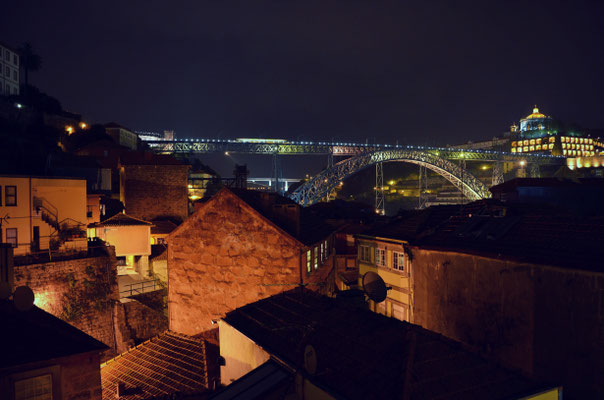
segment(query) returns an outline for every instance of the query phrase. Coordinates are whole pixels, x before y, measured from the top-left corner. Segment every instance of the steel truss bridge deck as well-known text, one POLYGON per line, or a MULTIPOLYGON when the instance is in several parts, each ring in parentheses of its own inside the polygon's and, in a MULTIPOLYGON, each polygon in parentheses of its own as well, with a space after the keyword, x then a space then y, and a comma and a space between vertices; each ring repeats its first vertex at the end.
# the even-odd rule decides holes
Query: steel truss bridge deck
POLYGON ((531 163, 545 164, 565 159, 561 156, 502 152, 487 150, 475 150, 452 148, 382 144, 367 144, 328 142, 292 142, 282 143, 260 142, 249 143, 225 139, 180 139, 171 141, 167 140, 145 141, 151 148, 160 153, 185 154, 203 154, 220 153, 272 155, 318 155, 353 156, 378 151, 392 150, 403 151, 419 151, 429 153, 441 158, 447 159, 496 161, 517 161, 524 160, 531 163))
POLYGON ((527 164, 538 165, 559 163, 563 157, 549 157, 545 156, 519 157, 515 154, 507 153, 472 151, 473 152, 464 151, 437 150, 430 148, 407 146, 403 148, 393 148, 371 152, 362 153, 346 159, 326 169, 306 182, 292 193, 289 197, 300 204, 305 206, 313 204, 328 196, 330 192, 346 178, 368 167, 391 161, 397 161, 415 164, 433 171, 440 175, 458 188, 470 201, 492 197, 488 186, 466 170, 465 161, 470 160, 484 160, 495 161, 500 164, 506 161, 513 161, 519 158, 527 164))

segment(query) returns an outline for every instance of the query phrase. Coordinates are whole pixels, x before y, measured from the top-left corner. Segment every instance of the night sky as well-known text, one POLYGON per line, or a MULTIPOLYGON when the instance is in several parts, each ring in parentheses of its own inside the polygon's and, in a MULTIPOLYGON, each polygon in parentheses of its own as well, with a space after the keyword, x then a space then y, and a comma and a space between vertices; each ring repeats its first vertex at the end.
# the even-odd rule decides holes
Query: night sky
POLYGON ((90 123, 115 121, 136 130, 174 129, 178 137, 278 137, 303 140, 326 139, 440 145, 490 138, 507 130, 511 123, 530 113, 535 102, 548 115, 589 128, 604 128, 604 8, 599 1, 538 2, 492 1, 461 2, 457 1, 211 1, 170 2, 164 1, 45 1, 14 1, 4 5, 0 18, 0 40, 15 46, 29 40, 43 59, 43 69, 31 76, 32 83, 60 100, 66 109, 83 114, 90 123))

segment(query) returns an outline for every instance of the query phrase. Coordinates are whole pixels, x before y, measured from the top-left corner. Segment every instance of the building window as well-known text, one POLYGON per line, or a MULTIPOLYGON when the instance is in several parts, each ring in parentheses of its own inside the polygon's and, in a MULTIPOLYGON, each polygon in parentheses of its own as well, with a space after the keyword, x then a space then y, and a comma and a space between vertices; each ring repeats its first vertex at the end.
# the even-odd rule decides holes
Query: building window
POLYGON ((386 265, 385 258, 385 249, 380 249, 376 248, 375 251, 375 261, 376 265, 380 266, 384 266, 386 265))
POLYGON ((319 248, 318 246, 314 248, 314 269, 318 269, 319 264, 318 262, 319 252, 319 248))
POLYGON ((371 258, 370 247, 366 246, 359 246, 360 255, 360 260, 363 261, 367 262, 371 262, 371 258))
POLYGON ((18 66, 19 62, 18 64, 18 58, 16 54, 14 54, 13 57, 13 63, 18 66))
POLYGON ((17 71, 15 70, 13 70, 13 80, 17 81, 18 80, 17 75, 17 71))
POLYGON ((39 376, 15 381, 14 386, 15 400, 52 400, 53 396, 52 391, 52 375, 49 374, 39 376))
POLYGON ((307 274, 308 273, 309 275, 312 271, 311 262, 312 253, 311 250, 308 250, 306 254, 307 274))
POLYGON ((324 245, 325 244, 321 243, 320 248, 320 257, 321 261, 324 261, 325 253, 324 245))
POLYGON ((6 186, 5 189, 5 206, 17 206, 17 197, 16 186, 6 186))
POLYGON ((10 69, 7 65, 5 68, 5 76, 10 77, 10 69))
POLYGON ((400 252, 393 252, 393 269, 400 271, 404 271, 404 253, 400 252))
POLYGON ((12 247, 16 247, 18 246, 18 242, 17 238, 18 236, 17 232, 17 228, 7 228, 6 231, 6 243, 8 243, 12 244, 12 247))

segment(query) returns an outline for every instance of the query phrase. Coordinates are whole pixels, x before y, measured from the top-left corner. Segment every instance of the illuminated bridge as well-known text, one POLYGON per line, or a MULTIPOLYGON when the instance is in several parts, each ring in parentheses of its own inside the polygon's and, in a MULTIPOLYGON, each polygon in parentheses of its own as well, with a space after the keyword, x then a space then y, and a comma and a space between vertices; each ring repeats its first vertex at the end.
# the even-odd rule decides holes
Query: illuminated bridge
POLYGON ((528 168, 530 177, 539 177, 539 166, 552 164, 561 165, 565 164, 565 157, 531 153, 523 154, 483 150, 383 144, 366 144, 335 142, 290 141, 281 139, 181 139, 177 140, 146 140, 150 147, 159 152, 178 154, 188 154, 229 153, 272 155, 274 160, 273 171, 274 188, 280 189, 279 178, 281 176, 278 157, 289 155, 328 155, 328 168, 313 177, 290 194, 290 198, 302 205, 311 205, 326 197, 346 178, 368 167, 376 166, 376 210, 383 213, 384 206, 382 162, 396 161, 417 164, 420 168, 420 191, 428 169, 437 173, 454 185, 471 201, 491 197, 488 186, 470 173, 466 166, 467 161, 494 162, 492 185, 503 182, 503 163, 515 163, 518 168, 528 168), (348 158, 334 164, 333 156, 343 156, 348 158))

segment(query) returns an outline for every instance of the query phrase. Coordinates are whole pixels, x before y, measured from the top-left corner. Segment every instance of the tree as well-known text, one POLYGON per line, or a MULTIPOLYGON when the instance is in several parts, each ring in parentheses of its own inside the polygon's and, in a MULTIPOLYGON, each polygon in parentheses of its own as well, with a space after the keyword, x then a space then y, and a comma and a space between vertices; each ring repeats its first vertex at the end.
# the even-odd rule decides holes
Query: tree
POLYGON ((21 65, 24 71, 24 83, 27 88, 28 84, 28 76, 29 70, 33 72, 37 71, 41 68, 42 64, 42 60, 40 56, 34 52, 33 48, 29 42, 25 42, 19 49, 21 60, 21 65))

